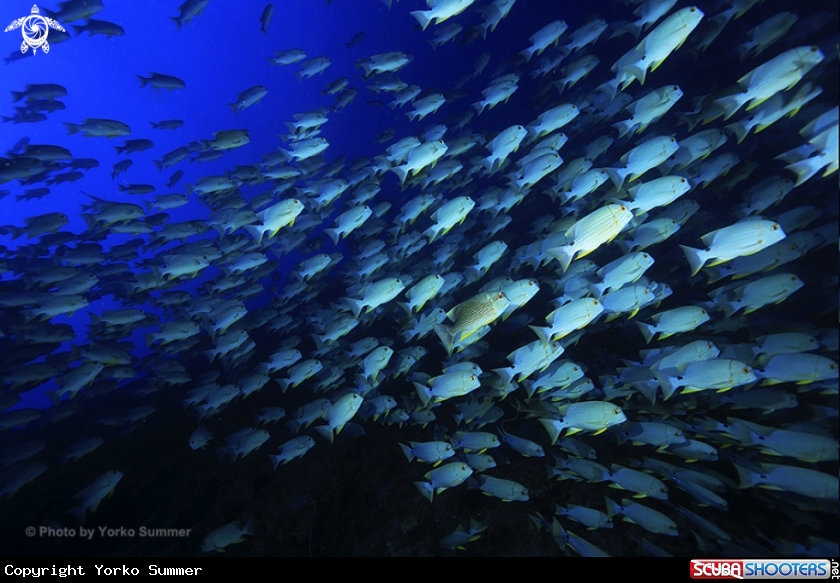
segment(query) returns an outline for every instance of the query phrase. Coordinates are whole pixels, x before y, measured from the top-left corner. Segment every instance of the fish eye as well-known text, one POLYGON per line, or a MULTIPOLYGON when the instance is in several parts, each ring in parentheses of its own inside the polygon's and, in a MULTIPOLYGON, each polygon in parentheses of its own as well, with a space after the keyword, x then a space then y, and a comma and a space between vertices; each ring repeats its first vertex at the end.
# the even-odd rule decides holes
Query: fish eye
POLYGON ((742 369, 742 372, 747 373, 751 372, 750 371, 750 368, 747 366, 742 369))
POLYGON ((616 415, 620 414, 621 410, 618 408, 617 408, 613 410, 613 414, 616 415))

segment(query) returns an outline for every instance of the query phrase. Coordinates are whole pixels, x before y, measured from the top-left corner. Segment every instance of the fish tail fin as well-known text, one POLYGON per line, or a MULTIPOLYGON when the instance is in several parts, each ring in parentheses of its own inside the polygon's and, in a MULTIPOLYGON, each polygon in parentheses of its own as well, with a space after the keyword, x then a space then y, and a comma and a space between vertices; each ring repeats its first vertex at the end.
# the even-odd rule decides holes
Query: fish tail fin
POLYGON ((422 494, 427 498, 430 503, 433 501, 434 490, 430 482, 422 482, 418 481, 413 483, 422 494))
POLYGON ((416 19, 420 25, 422 30, 425 31, 432 19, 432 16, 429 14, 433 11, 429 10, 430 11, 413 11, 409 14, 416 19))
POLYGON ((821 161, 824 157, 819 156, 810 158, 785 166, 785 169, 797 174, 797 180, 795 184, 795 187, 799 186, 810 178, 819 171, 822 167, 821 161))
POLYGON ((631 80, 627 81, 622 89, 626 88, 632 81, 632 79, 637 79, 643 85, 646 78, 647 69, 647 65, 640 65, 640 61, 624 67, 620 71, 625 73, 631 76, 631 80))
POLYGON ((336 229, 325 229, 325 231, 330 238, 332 239, 335 244, 337 244, 340 237, 340 234, 339 229, 335 228, 336 229))
POLYGON ((79 132, 83 130, 81 125, 68 122, 62 122, 67 126, 68 130, 68 135, 71 135, 79 132))
POLYGON ((362 300, 357 300, 350 298, 345 298, 345 302, 350 308, 355 318, 359 319, 358 318, 364 305, 362 300))
POLYGON ((714 101, 724 110, 724 120, 728 120, 730 118, 743 106, 746 101, 743 93, 736 93, 736 94, 720 98, 714 101))
POLYGON ((326 336, 320 336, 315 334, 311 334, 311 336, 316 344, 316 349, 320 351, 324 345, 326 336))
POLYGON ((397 166, 390 169, 400 178, 400 183, 402 186, 405 182, 408 172, 407 165, 403 166, 397 166))
POLYGON ((334 443, 334 436, 332 431, 327 424, 323 426, 319 426, 314 428, 321 436, 330 441, 330 443, 334 443))
POLYGON ((639 329, 645 339, 646 344, 649 344, 651 340, 657 331, 654 325, 651 325, 640 322, 636 322, 639 329))
POLYGON ((545 252, 556 258, 560 262, 563 272, 567 270, 573 258, 576 251, 573 247, 569 245, 549 249, 545 252))
POLYGON ((623 120, 611 125, 618 131, 618 137, 621 138, 625 136, 629 132, 631 127, 633 127, 634 123, 632 119, 628 120, 623 120))
POLYGON ((532 48, 534 47, 529 47, 519 53, 519 55, 521 55, 525 57, 526 58, 526 62, 530 62, 530 61, 533 56, 536 49, 532 48))
POLYGON ((705 250, 696 249, 680 245, 691 268, 691 275, 693 276, 697 274, 703 266, 707 258, 705 250))
POLYGON ((606 497, 604 497, 605 502, 607 511, 607 515, 611 518, 616 515, 622 514, 622 510, 620 506, 616 503, 610 499, 606 497))
POLYGON ((401 443, 398 443, 403 453, 406 457, 408 461, 409 462, 413 461, 414 457, 409 447, 401 443))
POLYGON ((245 229, 256 241, 259 246, 263 240, 264 231, 257 226, 253 225, 246 225, 245 229))
POLYGON ((203 353, 208 359, 211 364, 212 364, 215 359, 217 355, 217 350, 215 349, 211 349, 203 352, 203 353))
POLYGON ((414 382, 414 386, 418 396, 423 403, 424 407, 426 406, 431 399, 431 392, 428 387, 425 386, 418 383, 414 382))
POLYGON ((512 367, 507 367, 505 368, 493 369, 491 370, 504 380, 505 384, 509 384, 512 380, 516 373, 515 369, 512 367))
POLYGON ((137 76, 141 83, 141 88, 145 87, 149 82, 150 82, 151 78, 146 78, 139 75, 137 75, 137 76))
MULTIPOLYGON (((743 306, 743 300, 735 300, 733 301, 723 302, 724 316, 725 318, 729 318, 740 310, 743 306)), ((748 310, 747 313, 748 313, 752 310, 748 310)))
POLYGON ((555 444, 558 438, 560 433, 563 429, 562 422, 552 419, 541 419, 539 420, 547 432, 549 436, 551 445, 555 444))
POLYGON ((530 329, 535 332, 543 344, 547 344, 551 341, 552 331, 551 327, 545 327, 529 326, 530 329))
POLYGON ((614 184, 616 189, 620 189, 628 173, 627 169, 621 168, 604 168, 605 171, 610 179, 614 184))
POLYGON ((413 310, 410 304, 406 302, 399 302, 396 304, 406 312, 407 316, 411 317, 413 313, 413 310))
POLYGON ((749 132, 749 129, 742 124, 737 122, 735 123, 729 124, 723 127, 728 130, 735 134, 737 139, 739 145, 745 139, 749 132))
POLYGON ((676 369, 667 369, 664 371, 658 371, 654 372, 654 376, 659 383, 663 393, 663 400, 668 400, 676 391, 678 387, 673 381, 677 379, 666 371, 677 372, 676 369))
POLYGON ((83 213, 80 215, 86 224, 88 231, 94 231, 98 220, 98 216, 89 214, 83 213))
POLYGON ((739 484, 739 489, 749 488, 757 483, 756 474, 736 464, 733 464, 737 471, 740 483, 739 484))
POLYGON ((606 291, 607 287, 605 282, 601 282, 599 283, 595 283, 588 286, 589 291, 595 298, 599 298, 603 296, 605 291, 606 291))

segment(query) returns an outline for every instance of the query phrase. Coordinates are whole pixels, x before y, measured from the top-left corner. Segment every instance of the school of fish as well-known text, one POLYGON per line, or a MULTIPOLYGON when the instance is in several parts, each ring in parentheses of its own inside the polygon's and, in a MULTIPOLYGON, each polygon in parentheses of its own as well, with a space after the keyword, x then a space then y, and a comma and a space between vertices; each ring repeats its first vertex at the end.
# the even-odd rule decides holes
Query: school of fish
MULTIPOLYGON (((838 556, 838 190, 837 15, 779 0, 767 7, 751 0, 687 3, 665 0, 606 3, 584 20, 564 19, 562 2, 547 15, 526 0, 359 1, 410 24, 428 41, 427 54, 365 52, 377 31, 359 32, 342 44, 359 56, 353 70, 333 70, 331 57, 280 45, 264 69, 318 89, 321 95, 288 120, 272 116, 270 82, 229 95, 218 132, 164 153, 148 136, 181 129, 183 120, 155 120, 143 129, 112 119, 75 117, 70 105, 54 144, 6 143, 0 166, 0 200, 29 207, 22 222, 0 225, 0 517, 15 517, 17 502, 43 484, 77 478, 55 502, 64 512, 40 516, 42 525, 93 525, 104 508, 132 505, 145 478, 115 452, 164 416, 184 438, 170 444, 187 473, 203 466, 249 467, 279 484, 312 471, 317 458, 375 434, 377 442, 360 454, 388 465, 411 513, 446 508, 450 516, 417 554, 482 553, 513 528, 556 542, 552 552, 583 555, 838 556), (379 155, 369 157, 330 148, 330 119, 384 106, 407 120, 376 138, 379 155), (455 44, 488 46, 452 87, 420 87, 412 75, 455 44), (252 107, 281 133, 273 152, 252 151, 252 129, 237 121, 252 107), (37 208, 70 182, 87 230, 72 231, 68 215, 37 208), (529 14, 530 31, 513 47, 492 45, 495 30, 517 11, 529 14), (744 502, 792 530, 750 529, 729 518, 744 502), (138 154, 152 149, 148 184, 116 183, 138 154), (113 166, 114 191, 88 193, 84 174, 101 165, 113 166), (116 143, 113 160, 73 157, 85 148, 83 137, 116 143), (471 496, 489 498, 467 511, 441 504, 471 496), (230 151, 251 153, 251 165, 227 166, 230 151), (710 69, 698 65, 714 50, 731 60, 710 69), (707 93, 697 93, 691 74, 714 76, 707 93), (190 202, 202 204, 205 214, 177 221, 190 202), (195 161, 214 169, 184 184, 195 161), (51 400, 47 408, 27 404, 30 390, 51 400), (119 309, 95 308, 108 295, 119 309)), ((242 552, 270 531, 257 512, 228 510, 229 525, 196 518, 188 553, 242 552)), ((64 43, 103 34, 115 47, 128 28, 106 21, 108 10, 100 0, 65 0, 57 10, 40 10, 76 33, 49 31, 53 59, 64 43)), ((36 124, 62 111, 68 92, 60 83, 20 86, 2 108, 5 124, 36 124)), ((223 0, 185 0, 166 35, 193 28, 223 0)), ((137 92, 188 92, 192 79, 139 70, 137 92)), ((253 32, 281 44, 278 2, 252 14, 253 32)), ((3 73, 32 62, 13 52, 3 73)), ((371 477, 367 490, 387 488, 371 477)))

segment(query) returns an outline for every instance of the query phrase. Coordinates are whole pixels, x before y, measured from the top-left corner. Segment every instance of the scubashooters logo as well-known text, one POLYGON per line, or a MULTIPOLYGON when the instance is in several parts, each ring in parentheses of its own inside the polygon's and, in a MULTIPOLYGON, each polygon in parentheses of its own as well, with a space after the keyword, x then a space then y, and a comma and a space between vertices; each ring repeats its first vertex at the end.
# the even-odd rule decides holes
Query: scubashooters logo
POLYGON ((31 46, 34 55, 39 47, 46 55, 49 51, 49 46, 47 40, 49 28, 65 32, 65 30, 57 21, 40 15, 37 5, 33 5, 30 15, 13 21, 3 32, 8 32, 20 28, 22 29, 23 41, 21 45, 21 51, 24 55, 31 46))

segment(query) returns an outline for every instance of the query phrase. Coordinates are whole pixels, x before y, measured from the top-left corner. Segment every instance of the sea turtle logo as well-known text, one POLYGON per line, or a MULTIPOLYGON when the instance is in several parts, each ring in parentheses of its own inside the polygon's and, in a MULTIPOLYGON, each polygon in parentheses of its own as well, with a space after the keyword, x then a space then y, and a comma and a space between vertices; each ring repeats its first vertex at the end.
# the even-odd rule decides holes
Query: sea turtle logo
POLYGON ((34 55, 39 47, 45 54, 49 52, 49 46, 47 40, 49 27, 64 32, 66 31, 57 21, 40 15, 37 5, 33 5, 30 15, 13 21, 4 31, 8 32, 18 28, 22 28, 23 41, 21 45, 21 52, 25 54, 30 46, 33 50, 34 55))

